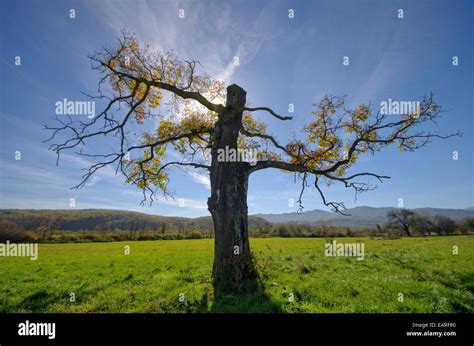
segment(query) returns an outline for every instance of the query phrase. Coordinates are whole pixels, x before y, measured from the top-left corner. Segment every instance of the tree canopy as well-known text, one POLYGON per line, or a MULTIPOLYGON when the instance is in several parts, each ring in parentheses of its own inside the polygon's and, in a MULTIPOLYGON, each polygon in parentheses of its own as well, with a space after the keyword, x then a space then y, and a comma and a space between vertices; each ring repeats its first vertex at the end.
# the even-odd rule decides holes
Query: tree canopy
MULTIPOLYGON (((83 186, 94 173, 107 166, 112 165, 125 176, 126 182, 135 185, 143 191, 144 201, 148 196, 153 202, 153 195, 159 190, 168 194, 169 167, 177 166, 206 170, 210 169, 209 159, 204 154, 215 142, 215 126, 225 109, 226 88, 223 82, 216 80, 201 70, 199 61, 182 61, 172 52, 154 52, 149 45, 141 45, 133 34, 124 32, 116 48, 105 48, 100 52, 90 56, 93 68, 99 72, 98 95, 92 97, 106 102, 105 108, 88 123, 68 117, 57 117, 59 126, 45 126, 53 132, 50 141, 59 133, 66 132, 68 137, 64 142, 50 145, 50 149, 56 152, 59 158, 62 151, 75 148, 76 153, 96 160, 86 170, 82 180, 75 188, 83 186), (87 153, 82 150, 88 140, 104 136, 115 137, 118 142, 114 151, 105 153, 87 153), (148 119, 155 119, 156 128, 144 128, 138 137, 130 127, 142 125, 148 119), (175 159, 171 152, 179 153, 179 159, 175 159)), ((422 98, 418 112, 399 116, 384 114, 376 110, 369 104, 362 104, 353 109, 347 107, 345 97, 328 95, 323 97, 315 107, 302 131, 302 136, 296 136, 286 143, 282 143, 268 132, 266 124, 259 121, 252 114, 256 112, 264 112, 282 121, 290 121, 292 117, 279 115, 269 107, 244 107, 238 143, 239 149, 250 149, 257 152, 257 163, 247 166, 249 174, 269 167, 296 173, 301 183, 301 192, 298 200, 301 211, 303 194, 307 186, 314 185, 325 205, 340 213, 344 211, 344 203, 328 200, 320 187, 323 180, 327 183, 338 182, 358 193, 373 189, 375 185, 360 179, 368 177, 380 182, 388 176, 372 172, 357 172, 353 168, 361 154, 372 154, 394 143, 401 151, 413 151, 426 145, 434 138, 448 138, 460 132, 445 135, 425 130, 425 123, 435 123, 441 112, 441 107, 435 103, 431 93, 422 98)))

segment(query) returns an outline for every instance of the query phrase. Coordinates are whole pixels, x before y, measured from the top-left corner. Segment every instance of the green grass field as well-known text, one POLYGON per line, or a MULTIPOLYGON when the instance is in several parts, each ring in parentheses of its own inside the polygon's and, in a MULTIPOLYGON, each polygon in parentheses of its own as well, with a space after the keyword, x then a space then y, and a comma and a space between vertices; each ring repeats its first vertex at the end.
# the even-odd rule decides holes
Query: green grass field
POLYGON ((284 312, 326 313, 345 312, 400 312, 473 312, 474 264, 474 237, 470 236, 405 238, 394 240, 379 240, 364 238, 338 238, 337 242, 354 242, 361 239, 365 245, 365 259, 361 261, 351 257, 325 257, 324 252, 325 239, 307 238, 282 238, 250 239, 264 292, 243 296, 228 296, 217 304, 213 303, 211 277, 213 240, 144 241, 132 242, 64 244, 39 244, 39 259, 32 262, 29 258, 0 257, 0 312, 143 312, 164 313, 187 312, 284 312), (124 255, 124 245, 130 245, 131 255, 124 255), (460 254, 454 256, 452 250, 455 244, 460 254), (75 302, 70 301, 71 293, 75 294, 75 302), (403 302, 399 301, 399 293, 403 294, 403 302), (295 301, 288 299, 292 293, 295 301))

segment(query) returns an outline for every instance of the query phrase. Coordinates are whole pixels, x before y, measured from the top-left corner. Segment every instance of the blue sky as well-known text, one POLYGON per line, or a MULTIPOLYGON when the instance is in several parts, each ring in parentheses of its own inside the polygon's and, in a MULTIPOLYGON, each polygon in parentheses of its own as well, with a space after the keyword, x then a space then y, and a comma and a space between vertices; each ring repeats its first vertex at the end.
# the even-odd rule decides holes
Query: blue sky
MULTIPOLYGON (((474 206, 473 189, 473 5, 470 1, 155 1, 19 1, 1 2, 0 118, 1 122, 0 157, 0 208, 69 208, 70 198, 76 198, 76 208, 126 209, 164 215, 195 216, 208 215, 206 201, 210 193, 207 177, 198 172, 190 173, 174 171, 171 187, 177 200, 161 198, 151 206, 140 206, 141 192, 134 187, 125 185, 121 176, 115 176, 112 169, 104 170, 79 192, 69 189, 80 181, 80 169, 87 166, 88 161, 71 153, 63 156, 59 166, 55 165, 55 153, 47 150, 48 144, 41 142, 49 136, 41 127, 52 122, 56 102, 63 99, 84 100, 83 92, 94 94, 99 76, 90 67, 88 55, 106 46, 113 46, 122 29, 128 28, 143 42, 162 50, 173 50, 182 59, 199 60, 206 71, 219 78, 226 78, 227 84, 237 83, 247 91, 248 103, 253 106, 269 106, 279 113, 286 113, 289 102, 295 105, 294 121, 282 123, 262 113, 258 118, 267 122, 269 131, 282 141, 299 132, 308 121, 314 104, 325 94, 346 95, 350 106, 370 101, 374 106, 389 98, 401 100, 418 100, 427 92, 432 91, 436 102, 447 111, 437 125, 441 132, 463 131, 464 137, 437 141, 415 153, 400 153, 394 147, 361 159, 358 166, 361 171, 370 171, 393 177, 373 191, 360 195, 355 204, 353 191, 334 185, 324 191, 329 199, 345 202, 347 207, 362 206, 396 206, 400 197, 408 208, 426 207, 463 208, 474 206), (233 56, 239 56, 240 66, 232 68, 233 56), (178 9, 185 9, 185 19, 178 18, 178 9), (397 9, 404 9, 404 19, 397 18, 397 9), (70 8, 76 10, 76 19, 69 19, 70 8), (458 56, 459 66, 452 66, 452 56, 458 56), (459 160, 452 160, 452 151, 459 151, 459 160), (343 56, 349 56, 349 66, 342 65, 343 56), (290 7, 295 13, 295 19, 287 18, 290 7), (21 56, 21 66, 15 66, 15 56, 21 56), (15 151, 21 151, 21 160, 15 160, 15 151), (178 205, 178 198, 184 199, 184 207, 178 205)), ((292 175, 266 169, 251 176, 248 201, 250 213, 279 213, 296 211, 297 206, 289 207, 288 199, 298 199, 299 187, 292 175)), ((305 210, 325 209, 317 193, 308 189, 304 198, 305 210)))

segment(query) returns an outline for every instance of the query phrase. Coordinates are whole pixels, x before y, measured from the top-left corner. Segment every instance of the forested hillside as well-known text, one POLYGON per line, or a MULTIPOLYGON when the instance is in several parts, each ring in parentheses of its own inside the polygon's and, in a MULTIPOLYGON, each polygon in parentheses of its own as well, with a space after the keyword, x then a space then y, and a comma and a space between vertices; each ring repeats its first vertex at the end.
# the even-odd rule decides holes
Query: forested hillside
MULTIPOLYGON (((212 221, 211 217, 190 218, 158 216, 129 211, 109 210, 97 210, 93 209, 81 210, 24 210, 16 209, 14 210, 0 210, 0 220, 10 222, 25 230, 36 230, 41 227, 50 230, 77 231, 116 231, 120 230, 129 231, 142 231, 146 230, 167 232, 165 231, 183 232, 195 230, 200 231, 208 231, 212 230, 212 221)), ((251 216, 249 219, 249 228, 267 228, 271 227, 271 223, 258 217, 251 216)))

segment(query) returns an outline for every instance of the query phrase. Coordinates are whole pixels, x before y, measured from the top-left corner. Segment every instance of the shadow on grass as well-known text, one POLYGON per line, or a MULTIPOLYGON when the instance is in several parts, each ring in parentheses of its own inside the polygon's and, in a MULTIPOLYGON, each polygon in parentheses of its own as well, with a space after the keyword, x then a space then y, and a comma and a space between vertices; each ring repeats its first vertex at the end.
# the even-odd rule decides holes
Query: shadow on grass
MULTIPOLYGON (((50 312, 50 308, 54 305, 57 304, 61 305, 61 302, 69 302, 70 297, 70 293, 65 291, 57 291, 44 289, 40 289, 23 298, 17 305, 11 307, 12 311, 9 312, 16 312, 20 311, 22 312, 41 313, 50 312)), ((75 302, 80 303, 90 297, 94 297, 102 289, 98 287, 88 287, 89 283, 84 283, 79 287, 78 287, 75 293, 75 302)), ((0 313, 3 313, 2 309, 0 306, 0 313)), ((63 311, 54 311, 57 312, 65 312, 63 311)))
POLYGON ((49 306, 57 302, 58 296, 50 293, 43 289, 41 289, 33 293, 28 296, 21 301, 19 306, 22 310, 34 312, 45 312, 49 306))
POLYGON ((246 280, 238 285, 238 287, 229 287, 229 285, 213 282, 213 295, 214 299, 210 305, 210 292, 205 293, 199 304, 198 312, 223 313, 275 313, 282 312, 280 305, 272 299, 266 292, 257 271, 252 263, 249 269, 249 274, 246 280))

